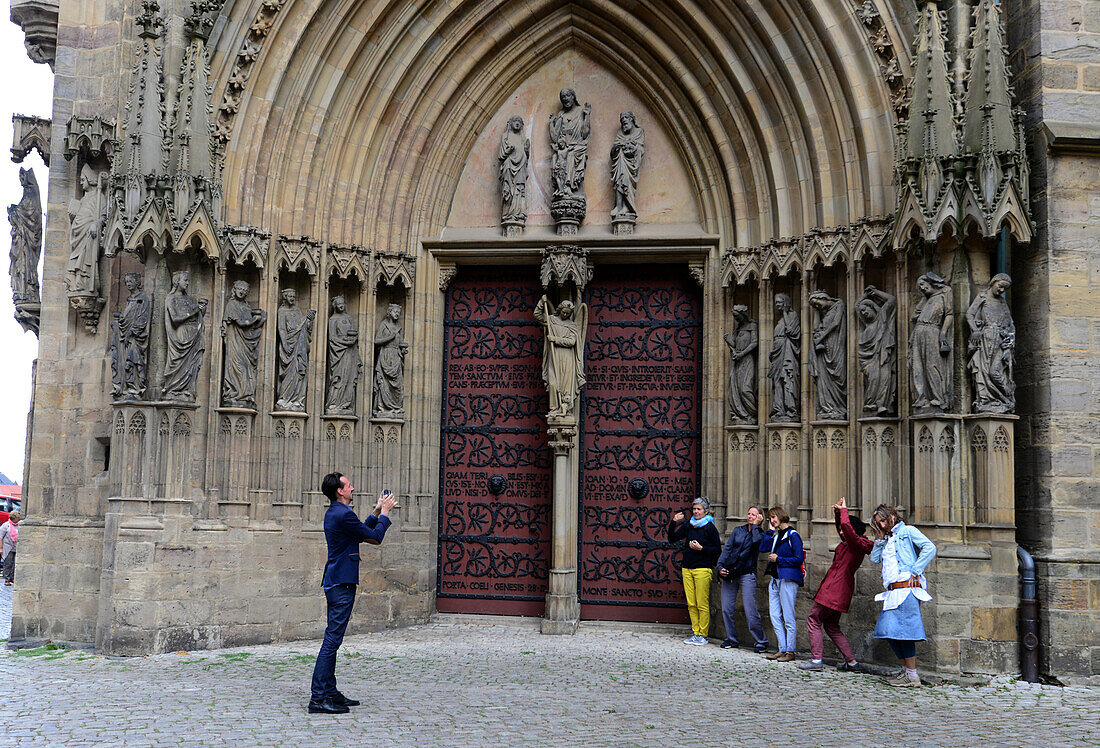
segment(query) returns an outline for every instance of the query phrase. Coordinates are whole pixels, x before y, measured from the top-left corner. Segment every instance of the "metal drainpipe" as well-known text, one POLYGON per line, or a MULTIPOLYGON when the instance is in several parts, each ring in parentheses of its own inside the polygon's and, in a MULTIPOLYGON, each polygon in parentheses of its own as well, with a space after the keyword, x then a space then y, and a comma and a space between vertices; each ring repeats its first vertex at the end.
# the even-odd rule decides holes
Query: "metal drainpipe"
POLYGON ((1019 608, 1020 624, 1020 643, 1021 673, 1023 680, 1034 683, 1038 681, 1038 623, 1037 580, 1034 560, 1027 550, 1018 545, 1017 550, 1021 588, 1021 596, 1019 608))

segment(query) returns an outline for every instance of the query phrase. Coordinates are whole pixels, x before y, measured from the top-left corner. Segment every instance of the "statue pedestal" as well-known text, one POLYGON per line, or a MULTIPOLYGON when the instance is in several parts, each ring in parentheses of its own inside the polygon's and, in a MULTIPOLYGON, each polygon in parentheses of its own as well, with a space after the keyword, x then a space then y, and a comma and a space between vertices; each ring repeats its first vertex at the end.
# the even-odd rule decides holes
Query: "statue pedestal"
POLYGON ((748 507, 760 501, 758 427, 754 425, 726 425, 727 441, 726 459, 727 463, 726 516, 728 520, 743 518, 748 507))
POLYGON ((618 219, 613 219, 611 225, 613 235, 629 235, 634 233, 636 222, 636 218, 620 218, 618 219))
POLYGON ((556 225, 558 235, 562 236, 571 235, 576 235, 586 215, 586 199, 582 197, 578 198, 562 197, 564 198, 554 198, 551 202, 550 211, 556 225))
POLYGON ((216 462, 215 471, 223 500, 229 502, 245 501, 251 482, 251 466, 250 461, 252 436, 256 411, 248 408, 224 407, 217 409, 216 462))
POLYGON ((501 223, 502 236, 507 237, 517 237, 523 235, 526 223, 517 221, 506 221, 501 223))
POLYGON ((576 461, 578 432, 576 415, 548 417, 549 444, 553 451, 552 496, 552 556, 549 585, 541 631, 545 634, 572 634, 576 631, 580 614, 578 591, 577 558, 578 472, 576 461))
POLYGON ((899 423, 898 419, 872 418, 864 418, 859 420, 861 457, 860 492, 863 501, 861 516, 866 520, 880 503, 893 505, 898 502, 899 492, 899 451, 898 447, 899 423))
MULTIPOLYGON (((394 483, 402 473, 402 435, 404 420, 400 419, 374 416, 370 420, 368 472, 370 491, 386 489, 393 491, 398 498, 399 505, 405 506, 408 498, 402 494, 399 486, 394 483)), ((355 464, 353 459, 348 465, 355 464)))
POLYGON ((275 411, 270 414, 274 422, 270 453, 271 461, 268 474, 274 491, 273 502, 278 503, 301 503, 304 489, 303 478, 312 475, 311 460, 306 448, 307 440, 306 428, 309 415, 303 412, 283 411, 275 411))
POLYGON ((1018 416, 1004 414, 1000 415, 983 414, 966 417, 966 435, 969 448, 972 503, 967 523, 997 525, 1011 527, 1015 526, 1014 439, 1014 422, 1018 416))
POLYGON ((848 495, 848 449, 849 443, 847 422, 839 421, 816 421, 812 424, 811 441, 811 477, 813 489, 811 493, 812 517, 832 525, 833 515, 831 507, 838 497, 848 495))
POLYGON ((801 502, 801 429, 799 424, 771 423, 766 425, 767 453, 767 478, 766 495, 769 506, 783 506, 792 517, 797 515, 797 509, 801 502))
POLYGON ((948 414, 912 416, 912 442, 914 449, 912 464, 914 520, 918 522, 961 525, 964 521, 963 492, 963 463, 960 450, 963 416, 948 414))

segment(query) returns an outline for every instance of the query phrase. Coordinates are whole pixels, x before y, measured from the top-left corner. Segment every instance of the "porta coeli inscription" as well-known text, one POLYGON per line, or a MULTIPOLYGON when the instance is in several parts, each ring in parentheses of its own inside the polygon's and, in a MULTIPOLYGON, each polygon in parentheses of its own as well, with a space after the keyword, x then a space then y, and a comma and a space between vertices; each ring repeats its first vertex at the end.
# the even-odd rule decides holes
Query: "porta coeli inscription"
POLYGON ((515 273, 470 268, 453 281, 448 290, 444 337, 444 367, 441 462, 439 566, 437 604, 439 611, 542 615, 548 580, 550 555, 550 455, 546 434, 547 397, 541 381, 542 332, 532 313, 541 292, 533 276, 527 284, 510 279, 515 273), (495 474, 506 478, 506 489, 498 495, 490 491, 489 480, 495 474))

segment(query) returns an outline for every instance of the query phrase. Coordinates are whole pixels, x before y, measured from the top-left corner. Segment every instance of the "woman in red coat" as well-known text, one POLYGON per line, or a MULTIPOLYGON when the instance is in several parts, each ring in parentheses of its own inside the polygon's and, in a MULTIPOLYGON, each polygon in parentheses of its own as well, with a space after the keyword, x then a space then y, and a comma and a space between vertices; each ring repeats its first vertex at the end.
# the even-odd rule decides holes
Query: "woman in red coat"
POLYGON ((827 633, 840 651, 845 660, 837 669, 854 673, 860 669, 849 643, 839 626, 840 615, 848 611, 853 596, 855 572, 873 548, 873 541, 863 536, 867 525, 857 518, 850 520, 844 497, 833 505, 835 522, 841 541, 834 550, 834 559, 816 594, 807 622, 811 646, 812 659, 800 665, 800 670, 823 670, 823 631, 827 633))

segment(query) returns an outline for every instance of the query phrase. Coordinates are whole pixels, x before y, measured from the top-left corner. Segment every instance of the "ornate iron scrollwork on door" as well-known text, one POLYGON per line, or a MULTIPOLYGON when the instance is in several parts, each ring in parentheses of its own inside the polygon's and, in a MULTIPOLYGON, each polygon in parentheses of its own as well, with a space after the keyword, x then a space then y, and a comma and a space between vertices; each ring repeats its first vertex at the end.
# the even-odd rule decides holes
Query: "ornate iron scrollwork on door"
POLYGON ((698 288, 684 269, 665 268, 601 268, 600 280, 588 286, 590 317, 586 357, 587 381, 583 406, 580 590, 583 617, 647 620, 681 620, 684 616, 679 553, 665 541, 670 514, 690 504, 698 485, 701 428, 700 421, 701 306, 698 288))
POLYGON ((547 398, 541 383, 542 332, 532 313, 541 291, 534 276, 528 284, 515 281, 515 271, 470 268, 457 276, 448 287, 444 347, 444 403, 442 419, 438 610, 541 615, 549 575, 550 491, 551 456, 546 435, 547 398))

